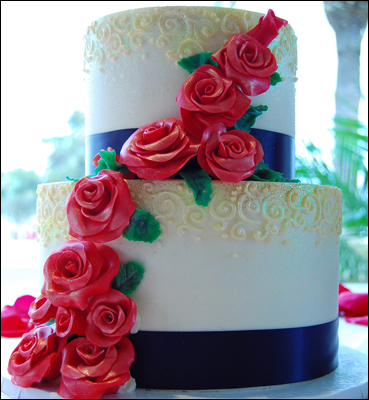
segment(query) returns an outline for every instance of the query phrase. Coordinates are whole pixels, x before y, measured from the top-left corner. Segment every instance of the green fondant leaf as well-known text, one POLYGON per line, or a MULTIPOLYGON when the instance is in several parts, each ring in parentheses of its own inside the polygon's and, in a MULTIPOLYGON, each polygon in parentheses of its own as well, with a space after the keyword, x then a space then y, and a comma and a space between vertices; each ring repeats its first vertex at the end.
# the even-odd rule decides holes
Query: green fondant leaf
POLYGON ((57 321, 53 318, 50 319, 46 322, 42 324, 36 326, 48 326, 53 324, 57 321))
POLYGON ((270 85, 273 86, 277 85, 277 83, 282 82, 282 80, 279 74, 279 73, 276 72, 274 73, 270 76, 270 85))
POLYGON ((250 106, 246 112, 240 119, 236 121, 234 128, 238 130, 242 130, 248 132, 249 132, 251 127, 255 124, 256 118, 262 114, 262 112, 267 111, 268 107, 265 105, 261 105, 254 107, 255 106, 250 106))
MULTIPOLYGON (((98 166, 95 167, 94 174, 85 176, 88 177, 93 177, 97 175, 101 171, 107 169, 122 173, 124 177, 129 171, 128 167, 117 162, 116 159, 116 154, 115 150, 110 151, 102 150, 99 153, 101 158, 98 162, 98 166)), ((71 181, 78 182, 81 178, 77 179, 66 176, 66 179, 71 181)))
POLYGON ((212 53, 207 53, 203 52, 189 57, 181 59, 183 60, 178 61, 178 63, 183 69, 187 70, 190 74, 197 70, 200 66, 207 64, 214 66, 218 68, 219 67, 219 63, 211 58, 212 53))
POLYGON ((71 178, 68 176, 66 176, 66 179, 70 181, 71 181, 77 182, 81 179, 71 178))
POLYGON ((155 219, 153 215, 143 210, 136 208, 130 219, 130 224, 124 229, 123 233, 123 237, 129 240, 134 241, 140 241, 152 243, 159 237, 161 233, 160 226, 159 222, 155 219))
POLYGON ((262 159, 261 161, 255 168, 254 174, 252 175, 248 178, 246 180, 254 181, 277 182, 285 182, 300 183, 300 180, 296 179, 292 179, 284 178, 282 173, 269 169, 267 164, 262 159))
POLYGON ((255 169, 254 173, 259 172, 257 171, 262 170, 269 169, 268 166, 269 165, 265 163, 264 159, 263 159, 255 166, 255 169))
POLYGON ((101 158, 98 162, 98 166, 95 169, 95 175, 96 175, 102 170, 107 169, 116 171, 121 173, 125 175, 129 172, 128 168, 124 165, 121 164, 116 161, 116 154, 115 150, 110 151, 104 150, 100 150, 99 154, 101 158))
POLYGON ((142 279, 145 271, 141 264, 134 261, 131 261, 125 264, 120 264, 119 272, 114 278, 111 285, 113 289, 121 291, 124 295, 129 296, 136 290, 142 279))
MULTIPOLYGON (((71 178, 67 176, 66 175, 66 179, 72 181, 77 182, 82 179, 84 178, 84 177, 77 179, 79 178, 71 178)), ((91 174, 93 175, 86 175, 85 177, 89 178, 97 175, 95 174, 91 174)))
POLYGON ((211 183, 211 178, 209 174, 205 171, 201 169, 197 170, 187 171, 181 171, 180 174, 183 178, 188 186, 192 191, 194 195, 195 201, 197 205, 206 207, 210 203, 211 197, 213 191, 211 183))

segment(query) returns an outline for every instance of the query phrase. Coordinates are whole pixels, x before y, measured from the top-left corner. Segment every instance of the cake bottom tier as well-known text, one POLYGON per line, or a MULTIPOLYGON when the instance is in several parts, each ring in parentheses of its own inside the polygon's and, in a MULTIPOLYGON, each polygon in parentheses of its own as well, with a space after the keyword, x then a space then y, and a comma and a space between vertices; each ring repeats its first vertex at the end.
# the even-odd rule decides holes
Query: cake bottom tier
MULTIPOLYGON (((136 304, 141 323, 137 334, 130 335, 136 355, 130 371, 139 388, 177 390, 207 390, 267 386, 311 380, 328 374, 337 367, 337 341, 339 238, 342 229, 341 194, 340 189, 323 186, 289 183, 243 182, 236 184, 212 181, 213 193, 208 207, 197 206, 191 191, 182 180, 155 181, 127 180, 132 200, 136 207, 151 213, 160 224, 161 236, 152 243, 134 242, 121 237, 104 244, 115 250, 122 264, 134 261, 141 263, 145 271, 143 279, 131 297, 136 304)), ((71 240, 65 208, 74 182, 39 185, 37 210, 41 248, 41 264, 67 240, 71 240)))
POLYGON ((300 328, 240 331, 200 332, 159 332, 141 331, 129 337, 135 347, 136 359, 131 368, 131 374, 136 380, 137 387, 145 389, 178 390, 201 390, 224 389, 266 386, 299 382, 319 378, 333 371, 338 366, 338 318, 330 323, 300 328))

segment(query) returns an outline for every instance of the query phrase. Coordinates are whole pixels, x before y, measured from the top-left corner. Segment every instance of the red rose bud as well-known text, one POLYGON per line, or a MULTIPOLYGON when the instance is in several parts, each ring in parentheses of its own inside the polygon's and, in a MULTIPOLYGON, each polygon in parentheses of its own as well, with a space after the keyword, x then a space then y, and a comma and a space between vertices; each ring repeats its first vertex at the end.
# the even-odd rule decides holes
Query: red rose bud
POLYGON ((257 40, 261 45, 267 46, 271 43, 273 39, 277 37, 279 29, 283 26, 287 26, 288 22, 286 20, 276 17, 272 10, 268 10, 267 14, 259 19, 259 23, 250 31, 246 34, 257 40))
POLYGON ((250 96, 260 95, 268 90, 270 86, 270 77, 278 68, 275 58, 270 49, 259 43, 255 38, 251 37, 247 34, 234 34, 222 49, 212 55, 212 58, 218 62, 220 67, 224 72, 227 78, 237 83, 244 94, 250 96))
POLYGON ((196 156, 197 152, 198 146, 188 134, 183 125, 182 121, 172 118, 168 118, 145 125, 132 134, 129 139, 125 142, 120 153, 120 163, 125 165, 142 179, 159 180, 168 178, 175 174, 192 158, 196 156))
POLYGON ((225 124, 215 124, 207 129, 204 133, 200 146, 198 156, 199 165, 212 176, 226 182, 237 183, 247 178, 253 174, 255 167, 261 160, 264 154, 260 143, 252 136, 246 132, 241 130, 235 130, 227 131, 225 124))
MULTIPOLYGON (((98 161, 100 161, 102 158, 98 152, 93 159, 92 162, 92 164, 96 167, 98 167, 99 166, 98 161)), ((116 160, 119 164, 119 157, 120 156, 116 155, 116 160)), ((113 150, 110 146, 109 148, 108 146, 107 151, 113 151, 113 150)), ((104 149, 100 150, 103 151, 104 151, 104 149)))
POLYGON ((11 380, 14 384, 25 388, 29 387, 34 383, 39 382, 43 379, 50 380, 54 380, 60 376, 61 356, 61 351, 67 341, 60 341, 56 335, 54 325, 38 327, 23 335, 19 344, 13 352, 10 358, 8 366, 8 372, 12 376, 11 380))
POLYGON ((31 319, 31 322, 36 325, 40 325, 46 323, 51 319, 55 319, 57 311, 57 307, 55 307, 45 296, 41 295, 36 299, 34 300, 30 306, 28 314, 31 319))
POLYGON ((131 200, 129 189, 121 173, 110 170, 101 170, 96 177, 86 177, 79 180, 68 198, 66 206, 66 212, 69 225, 69 234, 75 238, 82 240, 87 240, 99 243, 109 242, 118 238, 122 235, 123 231, 129 224, 131 216, 135 210, 135 206, 131 200))
POLYGON ((182 120, 185 127, 189 133, 199 140, 200 140, 206 128, 217 123, 222 123, 228 127, 234 126, 237 120, 242 117, 250 105, 251 101, 248 97, 237 88, 234 82, 226 77, 222 71, 215 67, 208 65, 203 65, 190 75, 181 87, 176 99, 179 106, 182 120))
POLYGON ((58 307, 73 308, 84 311, 88 306, 88 299, 93 296, 108 291, 112 280, 116 276, 119 271, 120 259, 113 249, 104 245, 96 246, 93 242, 81 241, 67 241, 49 256, 44 265, 44 275, 45 281, 41 292, 54 305, 58 307))
POLYGON ((89 302, 87 319, 86 336, 93 344, 104 347, 112 346, 121 340, 122 336, 129 334, 136 321, 137 313, 137 308, 135 302, 119 291, 111 289, 107 292, 96 296, 89 302))
POLYGON ((62 381, 58 393, 61 397, 68 398, 95 399, 99 399, 105 394, 113 394, 130 379, 129 369, 135 358, 134 349, 132 344, 127 337, 123 337, 115 346, 111 346, 107 348, 92 344, 87 338, 78 338, 70 342, 63 350, 63 360, 61 369, 62 381))

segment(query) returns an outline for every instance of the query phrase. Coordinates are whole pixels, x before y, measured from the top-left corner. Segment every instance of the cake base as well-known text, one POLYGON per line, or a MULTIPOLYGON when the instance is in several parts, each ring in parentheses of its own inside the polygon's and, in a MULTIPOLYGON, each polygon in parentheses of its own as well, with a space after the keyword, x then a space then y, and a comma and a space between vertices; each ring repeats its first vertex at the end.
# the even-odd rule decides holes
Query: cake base
MULTIPOLYGON (((129 398, 132 399, 179 399, 236 398, 242 399, 253 398, 307 398, 321 399, 325 398, 356 399, 368 398, 368 359, 364 354, 358 351, 344 346, 340 346, 339 351, 339 365, 337 369, 331 373, 321 378, 305 382, 283 385, 243 389, 208 391, 156 391, 139 389, 130 393, 119 393, 107 396, 102 398, 117 399, 129 398)), ((1 399, 12 398, 24 399, 35 398, 41 399, 52 398, 62 398, 57 395, 58 386, 52 383, 45 385, 41 388, 31 388, 23 389, 12 384, 9 376, 1 376, 1 399)))

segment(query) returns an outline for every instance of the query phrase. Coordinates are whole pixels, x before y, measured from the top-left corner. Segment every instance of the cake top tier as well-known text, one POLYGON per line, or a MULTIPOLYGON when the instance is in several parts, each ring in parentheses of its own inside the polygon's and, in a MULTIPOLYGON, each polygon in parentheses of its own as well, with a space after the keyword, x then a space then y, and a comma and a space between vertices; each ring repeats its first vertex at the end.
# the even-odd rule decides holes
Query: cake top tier
MULTIPOLYGON (((263 14, 248 11, 215 7, 155 7, 125 11, 106 16, 95 21, 88 27, 85 39, 84 67, 88 90, 88 102, 86 124, 86 135, 103 133, 120 129, 137 128, 145 124, 164 118, 180 118, 176 97, 181 86, 188 77, 188 72, 179 66, 177 62, 187 57, 204 52, 214 53, 222 48, 233 34, 246 33, 255 27, 263 14)), ((262 129, 267 129, 294 136, 294 86, 297 62, 296 39, 292 28, 288 25, 280 28, 278 35, 268 46, 274 55, 278 65, 278 71, 284 83, 251 100, 255 105, 267 104, 269 108, 268 115, 260 117, 255 127, 262 129), (282 117, 281 110, 285 110, 282 117)))

